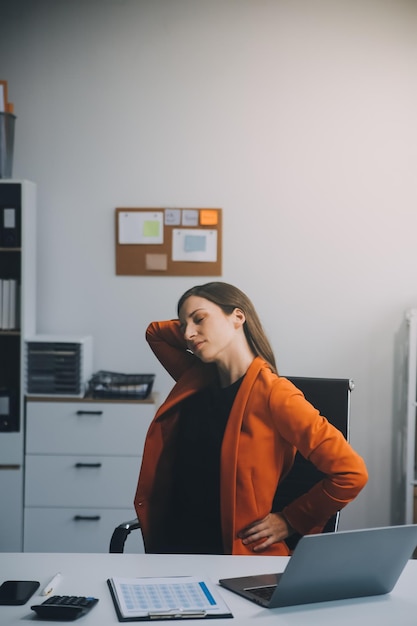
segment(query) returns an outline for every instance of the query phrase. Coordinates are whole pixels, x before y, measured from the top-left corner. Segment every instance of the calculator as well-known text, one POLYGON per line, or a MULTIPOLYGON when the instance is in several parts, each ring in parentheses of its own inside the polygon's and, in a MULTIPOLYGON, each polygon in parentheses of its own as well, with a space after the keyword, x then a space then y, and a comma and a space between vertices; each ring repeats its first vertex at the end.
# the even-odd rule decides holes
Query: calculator
POLYGON ((32 605, 31 609, 35 611, 38 616, 43 619, 49 619, 67 621, 75 620, 88 612, 91 608, 97 604, 98 599, 93 597, 75 596, 62 596, 54 595, 38 605, 32 605))

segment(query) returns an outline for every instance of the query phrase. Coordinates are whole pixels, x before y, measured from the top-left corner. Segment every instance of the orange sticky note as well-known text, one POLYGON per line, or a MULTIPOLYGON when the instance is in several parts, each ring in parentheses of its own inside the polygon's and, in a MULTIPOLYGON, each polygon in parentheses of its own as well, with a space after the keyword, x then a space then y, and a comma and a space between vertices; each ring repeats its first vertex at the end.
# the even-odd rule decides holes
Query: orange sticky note
POLYGON ((200 224, 203 225, 210 226, 217 225, 218 223, 218 214, 217 210, 213 209, 204 209, 200 210, 200 224))

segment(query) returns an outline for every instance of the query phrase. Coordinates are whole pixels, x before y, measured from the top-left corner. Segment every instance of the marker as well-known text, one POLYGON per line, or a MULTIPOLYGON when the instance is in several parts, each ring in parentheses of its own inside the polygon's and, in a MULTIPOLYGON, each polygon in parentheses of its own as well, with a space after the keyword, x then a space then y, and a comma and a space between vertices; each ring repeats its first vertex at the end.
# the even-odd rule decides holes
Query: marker
POLYGON ((59 583, 62 576, 62 574, 61 573, 57 573, 47 584, 43 590, 41 595, 45 596, 51 594, 59 583))

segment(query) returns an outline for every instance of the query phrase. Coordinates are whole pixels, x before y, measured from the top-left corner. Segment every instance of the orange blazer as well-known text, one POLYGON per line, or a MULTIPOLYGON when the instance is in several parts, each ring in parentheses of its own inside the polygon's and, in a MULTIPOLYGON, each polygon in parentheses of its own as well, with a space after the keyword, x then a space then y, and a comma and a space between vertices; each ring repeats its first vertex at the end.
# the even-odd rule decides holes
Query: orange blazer
MULTIPOLYGON (((364 461, 352 448, 340 432, 328 422, 290 381, 273 373, 262 358, 256 357, 250 366, 237 393, 225 430, 221 452, 221 522, 225 554, 253 554, 251 546, 245 546, 236 534, 249 524, 266 516, 270 511, 278 483, 290 471, 297 450, 326 475, 309 491, 285 507, 283 513, 293 528, 302 535, 320 532, 328 519, 354 499, 367 482, 368 476, 364 461)), ((160 521, 166 511, 167 501, 165 496, 170 490, 176 427, 178 422, 180 403, 188 396, 210 383, 216 376, 215 364, 205 364, 188 352, 177 320, 151 323, 145 337, 157 357, 176 382, 168 397, 158 410, 148 430, 134 504, 142 529, 146 552, 158 552, 160 521)), ((275 544, 263 553, 267 555, 289 555, 289 550, 285 542, 275 544)))

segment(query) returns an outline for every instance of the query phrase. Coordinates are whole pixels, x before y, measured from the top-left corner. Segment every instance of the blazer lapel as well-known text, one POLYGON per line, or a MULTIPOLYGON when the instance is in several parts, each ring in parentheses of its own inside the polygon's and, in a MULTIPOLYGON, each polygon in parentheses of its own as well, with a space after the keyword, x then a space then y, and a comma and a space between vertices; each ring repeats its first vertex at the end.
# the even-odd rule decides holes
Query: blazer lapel
POLYGON ((236 495, 237 461, 239 447, 240 433, 245 412, 250 396, 251 390, 261 369, 266 365, 264 360, 260 357, 256 357, 247 371, 235 399, 232 410, 227 423, 224 435, 221 452, 221 497, 222 527, 224 542, 224 548, 226 553, 231 553, 234 539, 233 534, 236 524, 236 495))

